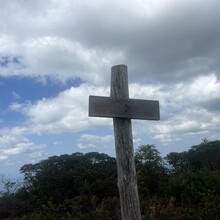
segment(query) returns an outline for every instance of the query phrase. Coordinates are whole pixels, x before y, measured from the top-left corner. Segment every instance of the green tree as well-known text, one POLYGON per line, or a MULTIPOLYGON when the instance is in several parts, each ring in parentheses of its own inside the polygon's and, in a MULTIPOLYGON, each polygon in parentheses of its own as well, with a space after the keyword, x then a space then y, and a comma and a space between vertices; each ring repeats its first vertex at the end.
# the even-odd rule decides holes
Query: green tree
POLYGON ((174 152, 169 153, 165 158, 169 165, 169 170, 173 173, 180 174, 178 173, 185 172, 191 169, 191 161, 188 152, 185 151, 180 153, 174 152))
POLYGON ((208 171, 202 170, 195 172, 189 171, 178 175, 174 175, 171 177, 169 179, 166 190, 168 199, 170 197, 174 202, 173 206, 177 209, 180 215, 182 216, 181 219, 220 219, 220 212, 219 208, 220 200, 220 171, 208 171))
POLYGON ((136 164, 137 170, 138 182, 140 194, 142 197, 147 198, 153 195, 156 195, 160 193, 162 189, 167 175, 166 174, 166 169, 164 165, 164 162, 158 150, 157 150, 155 145, 151 145, 147 144, 149 145, 142 145, 136 150, 135 155, 136 164))
MULTIPOLYGON (((31 204, 33 210, 41 209, 43 203, 46 207, 49 203, 51 207, 56 207, 60 204, 64 204, 66 200, 70 201, 77 197, 79 198, 81 208, 79 213, 89 213, 94 209, 98 208, 92 204, 96 203, 100 205, 105 198, 118 198, 117 182, 116 159, 107 155, 94 152, 85 154, 76 153, 69 155, 54 156, 35 164, 27 164, 21 167, 21 171, 24 175, 24 187, 29 194, 28 203, 31 204)), ((72 210, 71 207, 68 209, 72 210)))
POLYGON ((179 153, 173 152, 167 155, 166 159, 169 164, 170 164, 171 168, 172 171, 177 174, 178 173, 189 171, 209 170, 211 171, 216 170, 220 170, 220 141, 212 141, 208 142, 206 138, 201 144, 197 145, 191 147, 190 150, 179 153))
POLYGON ((138 163, 147 164, 151 164, 153 166, 157 166, 155 167, 161 166, 161 165, 163 162, 161 155, 160 157, 160 152, 157 150, 155 145, 151 145, 147 144, 148 145, 142 145, 136 150, 135 155, 136 160, 138 163))

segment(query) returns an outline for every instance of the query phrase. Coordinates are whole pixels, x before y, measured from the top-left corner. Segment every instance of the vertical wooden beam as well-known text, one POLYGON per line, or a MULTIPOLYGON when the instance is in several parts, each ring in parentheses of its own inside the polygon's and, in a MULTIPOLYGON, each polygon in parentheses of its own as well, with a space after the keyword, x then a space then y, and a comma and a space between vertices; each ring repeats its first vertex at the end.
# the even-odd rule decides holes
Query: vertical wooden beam
MULTIPOLYGON (((120 196, 121 214, 122 220, 141 220, 141 217, 139 201, 137 186, 136 173, 134 158, 133 139, 132 132, 131 119, 113 118, 114 129, 115 139, 116 157, 117 161, 118 181, 118 187, 120 196)), ((127 65, 118 65, 112 67, 111 72, 111 97, 120 98, 124 98, 129 99, 128 82, 127 65)))

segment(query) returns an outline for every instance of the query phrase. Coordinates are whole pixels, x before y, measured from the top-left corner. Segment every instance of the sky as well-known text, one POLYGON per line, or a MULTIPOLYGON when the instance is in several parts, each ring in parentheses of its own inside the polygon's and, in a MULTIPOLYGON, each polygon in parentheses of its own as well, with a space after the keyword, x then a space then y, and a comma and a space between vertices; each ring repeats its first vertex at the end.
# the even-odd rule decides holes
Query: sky
POLYGON ((0 174, 17 176, 21 166, 28 163, 35 163, 54 155, 71 154, 75 152, 89 152, 94 151, 115 156, 113 125, 112 119, 88 117, 88 95, 110 96, 110 85, 111 67, 120 64, 126 64, 128 68, 130 98, 152 100, 159 100, 161 121, 132 120, 132 125, 134 144, 134 149, 143 144, 155 144, 163 157, 172 152, 181 152, 187 150, 193 145, 200 144, 204 138, 211 140, 219 140, 220 124, 220 25, 219 0, 75 0, 12 0, 8 1, 0 0, 0 158, 0 174))

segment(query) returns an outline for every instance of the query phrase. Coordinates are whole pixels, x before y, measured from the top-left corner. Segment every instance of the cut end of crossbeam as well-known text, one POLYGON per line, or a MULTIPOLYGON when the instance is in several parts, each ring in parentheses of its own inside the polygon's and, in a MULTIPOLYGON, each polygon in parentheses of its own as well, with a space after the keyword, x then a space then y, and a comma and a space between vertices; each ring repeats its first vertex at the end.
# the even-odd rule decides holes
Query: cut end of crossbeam
POLYGON ((127 71, 127 65, 123 64, 120 64, 112 66, 112 70, 117 69, 126 69, 127 71))

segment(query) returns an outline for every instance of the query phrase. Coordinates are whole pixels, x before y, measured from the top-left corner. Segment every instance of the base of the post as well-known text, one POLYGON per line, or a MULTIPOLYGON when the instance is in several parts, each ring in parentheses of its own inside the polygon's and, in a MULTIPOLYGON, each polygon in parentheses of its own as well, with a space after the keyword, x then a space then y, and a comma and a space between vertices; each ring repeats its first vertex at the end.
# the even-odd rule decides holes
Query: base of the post
POLYGON ((113 121, 114 125, 115 139, 116 157, 117 161, 118 183, 119 195, 120 193, 121 214, 122 220, 141 220, 141 216, 140 209, 138 194, 135 164, 134 159, 133 140, 132 136, 131 119, 120 119, 114 118, 113 121))

